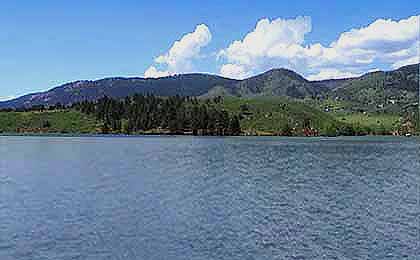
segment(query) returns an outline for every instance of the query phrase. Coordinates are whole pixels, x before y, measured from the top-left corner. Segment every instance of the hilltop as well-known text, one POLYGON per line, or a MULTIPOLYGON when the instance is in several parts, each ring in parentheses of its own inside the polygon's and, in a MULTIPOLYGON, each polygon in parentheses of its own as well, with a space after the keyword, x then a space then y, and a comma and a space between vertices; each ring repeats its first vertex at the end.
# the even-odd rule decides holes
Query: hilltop
POLYGON ((154 79, 150 78, 109 78, 93 81, 78 81, 62 85, 45 92, 29 94, 9 101, 0 102, 0 108, 8 108, 31 107, 35 105, 51 106, 57 103, 67 105, 86 100, 96 100, 104 96, 115 98, 122 98, 136 94, 152 94, 158 96, 189 96, 200 97, 231 96, 252 98, 253 97, 268 96, 287 97, 295 99, 333 99, 351 103, 355 109, 373 111, 386 108, 391 111, 400 111, 404 108, 412 106, 416 102, 418 78, 418 64, 403 67, 393 71, 385 72, 380 71, 366 74, 360 77, 347 79, 335 79, 319 81, 310 81, 293 71, 285 69, 274 69, 256 76, 242 80, 234 80, 214 75, 202 74, 186 74, 154 79))
POLYGON ((319 81, 310 81, 293 71, 285 69, 274 69, 253 77, 242 80, 235 80, 207 74, 186 74, 154 79, 150 78, 109 78, 93 81, 78 81, 62 85, 45 92, 26 95, 9 101, 0 102, 0 109, 24 111, 31 107, 32 112, 0 112, 0 132, 38 131, 80 133, 99 133, 105 121, 67 107, 85 101, 96 101, 106 96, 117 101, 136 94, 160 97, 193 97, 204 103, 222 97, 223 102, 216 103, 217 111, 226 111, 233 115, 239 115, 243 134, 258 135, 262 134, 275 135, 302 135, 369 134, 414 133, 418 116, 417 111, 419 64, 402 67, 396 70, 371 72, 356 78, 334 79, 319 81), (55 112, 54 107, 66 108, 55 112), (43 127, 45 122, 48 122, 47 127, 43 127))

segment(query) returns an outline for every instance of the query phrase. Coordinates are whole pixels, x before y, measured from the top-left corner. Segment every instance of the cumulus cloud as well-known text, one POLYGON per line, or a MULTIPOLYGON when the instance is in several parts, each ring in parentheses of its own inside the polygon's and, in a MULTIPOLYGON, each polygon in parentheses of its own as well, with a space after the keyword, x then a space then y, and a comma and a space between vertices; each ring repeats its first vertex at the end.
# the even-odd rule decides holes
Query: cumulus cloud
POLYGON ((208 27, 204 24, 199 24, 193 32, 186 34, 172 45, 168 52, 155 58, 155 62, 158 66, 163 67, 163 70, 158 70, 156 66, 152 65, 145 72, 145 77, 159 77, 182 73, 191 72, 193 69, 193 65, 192 61, 200 56, 201 49, 209 44, 212 38, 212 35, 208 27))
POLYGON ((418 32, 420 16, 414 16, 397 21, 389 19, 379 19, 365 27, 354 29, 343 33, 334 41, 327 46, 317 43, 305 45, 305 35, 312 31, 311 17, 298 17, 294 19, 283 19, 279 18, 274 20, 263 19, 258 22, 255 28, 242 39, 232 42, 227 48, 220 51, 218 56, 224 61, 219 72, 225 76, 237 78, 256 74, 274 67, 285 67, 296 70, 312 79, 321 79, 335 77, 351 77, 367 71, 377 64, 383 65, 393 68, 418 62, 417 44, 419 40, 418 32))
POLYGON ((379 19, 368 26, 357 29, 354 29, 348 32, 341 34, 338 40, 332 44, 333 47, 343 49, 377 49, 381 48, 388 52, 396 51, 400 50, 401 45, 409 44, 405 47, 408 47, 418 35, 418 22, 419 16, 412 16, 412 17, 398 21, 379 19))
POLYGON ((220 71, 223 76, 230 78, 242 79, 246 78, 250 76, 250 73, 246 71, 245 67, 241 65, 235 64, 226 64, 222 66, 220 71))
POLYGON ((314 81, 326 79, 337 79, 348 78, 357 77, 361 75, 362 74, 357 74, 349 72, 341 71, 337 69, 334 69, 329 68, 325 69, 321 69, 319 73, 315 74, 313 74, 307 77, 308 80, 312 80, 314 81))
POLYGON ((167 71, 159 71, 155 66, 151 66, 144 72, 144 76, 147 78, 156 78, 170 76, 170 73, 167 71))
POLYGON ((312 30, 311 17, 298 17, 295 19, 285 20, 280 18, 272 21, 268 19, 263 19, 258 22, 254 30, 246 35, 243 40, 238 40, 231 43, 229 47, 219 52, 219 58, 226 58, 227 64, 222 65, 221 71, 221 75, 237 78, 257 73, 267 69, 271 66, 278 64, 285 64, 291 57, 296 55, 299 50, 300 45, 304 43, 304 35, 312 30), (233 74, 236 70, 237 75, 233 74))
POLYGON ((282 52, 283 49, 296 44, 302 44, 304 39, 305 34, 311 31, 311 19, 308 17, 298 17, 298 18, 290 20, 277 19, 272 21, 265 19, 260 20, 253 31, 246 35, 242 41, 234 41, 227 49, 220 51, 220 56, 224 56, 231 62, 240 63, 246 65, 250 65, 254 63, 254 58, 261 57, 267 57, 284 55, 287 56, 287 53, 282 52))
POLYGON ((400 61, 395 62, 392 66, 393 69, 396 69, 403 66, 409 65, 411 64, 420 63, 420 53, 418 58, 414 56, 400 61))
POLYGON ((0 96, 0 103, 2 101, 6 101, 11 100, 17 97, 13 96, 0 96))
POLYGON ((327 65, 331 64, 336 66, 343 65, 360 67, 360 69, 366 68, 366 65, 370 65, 375 62, 388 65, 394 68, 408 60, 412 59, 417 56, 418 29, 420 16, 413 16, 408 18, 397 21, 381 19, 377 20, 366 27, 351 30, 340 35, 337 41, 333 42, 329 47, 323 49, 323 54, 318 57, 319 62, 327 65), (333 53, 329 56, 325 54, 333 53))

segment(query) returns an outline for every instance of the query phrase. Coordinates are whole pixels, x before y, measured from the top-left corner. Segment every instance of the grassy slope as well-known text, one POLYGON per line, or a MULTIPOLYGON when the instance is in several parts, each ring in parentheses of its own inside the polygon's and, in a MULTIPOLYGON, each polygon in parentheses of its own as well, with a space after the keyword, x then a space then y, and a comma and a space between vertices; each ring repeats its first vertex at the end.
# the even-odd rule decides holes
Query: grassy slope
MULTIPOLYGON (((296 128, 298 132, 302 130, 304 123, 309 121, 311 126, 319 131, 322 135, 331 127, 341 127, 345 125, 351 125, 364 128, 368 128, 377 133, 384 131, 391 132, 398 128, 400 124, 400 115, 371 113, 367 114, 357 113, 350 113, 342 111, 343 105, 338 102, 333 102, 318 104, 307 104, 285 98, 277 97, 243 98, 225 97, 222 103, 217 105, 234 114, 242 114, 241 126, 244 132, 254 134, 275 134, 283 131, 287 125, 296 128), (322 111, 326 105, 333 109, 328 113, 322 111), (245 114, 243 110, 244 105, 249 109, 245 114)), ((23 129, 27 132, 73 133, 97 133, 99 124, 94 118, 75 111, 70 110, 66 111, 26 112, 0 112, 0 132, 9 133, 17 132, 17 129, 23 129), (50 126, 47 128, 44 127, 47 120, 50 126)))
POLYGON ((359 125, 363 127, 368 128, 375 132, 382 132, 380 131, 391 132, 397 130, 401 124, 400 120, 400 116, 391 114, 368 114, 357 113, 353 114, 342 114, 344 115, 337 114, 337 119, 343 122, 354 125, 359 125))
POLYGON ((411 69, 401 69, 396 71, 384 73, 385 72, 376 72, 367 74, 359 78, 346 83, 332 92, 330 96, 340 98, 340 100, 346 100, 352 103, 354 110, 362 109, 369 112, 379 112, 383 110, 384 107, 387 112, 402 112, 405 106, 415 103, 417 100, 417 87, 418 69, 414 69, 414 67, 410 65, 411 69))
POLYGON ((0 112, 0 132, 11 133, 17 132, 17 129, 24 129, 24 132, 40 132, 63 133, 96 133, 96 123, 95 119, 79 112, 68 110, 70 111, 48 111, 40 113, 41 112, 0 112), (44 128, 47 121, 50 126, 48 128, 44 128))
POLYGON ((297 101, 292 101, 286 98, 274 97, 246 98, 238 98, 226 97, 223 103, 223 107, 228 111, 239 115, 242 111, 241 106, 246 105, 248 108, 250 113, 241 120, 241 126, 246 132, 275 133, 281 132, 285 127, 287 125, 298 129, 302 129, 305 121, 309 121, 311 127, 318 129, 321 133, 327 128, 331 126, 337 126, 341 124, 338 120, 331 116, 314 108, 297 101))
POLYGON ((337 119, 339 122, 369 129, 374 132, 382 132, 384 131, 388 133, 392 132, 398 129, 401 125, 404 116, 399 113, 391 112, 387 111, 385 114, 382 110, 367 112, 363 113, 354 111, 352 113, 353 104, 345 101, 339 101, 331 99, 321 100, 323 101, 309 100, 309 99, 304 102, 311 106, 319 108, 321 110, 328 110, 330 115, 337 119))
MULTIPOLYGON (((230 112, 236 114, 242 114, 241 106, 246 105, 248 108, 248 112, 241 121, 241 125, 244 131, 249 133, 268 134, 274 134, 280 132, 288 125, 299 130, 303 128, 305 120, 310 122, 310 126, 315 128, 321 131, 326 128, 332 125, 339 125, 339 121, 329 115, 302 103, 283 98, 276 97, 246 98, 240 98, 226 97, 220 106, 230 112)), ((17 129, 23 129, 27 132, 74 133, 93 133, 97 132, 98 122, 93 118, 78 112, 69 110, 69 111, 24 112, 4 112, 0 113, 0 132, 6 132, 10 133, 17 132, 17 129), (44 127, 47 120, 50 126, 47 128, 44 127)))

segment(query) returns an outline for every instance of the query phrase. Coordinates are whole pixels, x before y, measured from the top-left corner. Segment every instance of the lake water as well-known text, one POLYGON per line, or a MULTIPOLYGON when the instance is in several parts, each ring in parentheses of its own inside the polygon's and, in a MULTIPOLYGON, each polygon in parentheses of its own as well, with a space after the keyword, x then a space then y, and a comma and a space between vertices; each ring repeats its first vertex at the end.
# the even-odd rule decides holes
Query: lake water
POLYGON ((77 259, 322 259, 419 259, 420 247, 420 140, 413 138, 394 138, 374 137, 324 139, 241 137, 227 138, 161 137, 0 137, 0 260, 77 259))

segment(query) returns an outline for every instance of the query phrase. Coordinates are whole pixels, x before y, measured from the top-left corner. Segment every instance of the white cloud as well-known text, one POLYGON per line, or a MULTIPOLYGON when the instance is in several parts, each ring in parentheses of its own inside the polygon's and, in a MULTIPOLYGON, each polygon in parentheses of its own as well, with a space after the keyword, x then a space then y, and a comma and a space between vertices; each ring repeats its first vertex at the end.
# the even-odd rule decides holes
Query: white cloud
POLYGON ((16 98, 16 96, 0 96, 0 103, 2 101, 6 101, 16 98))
MULTIPOLYGON (((411 46, 411 47, 407 49, 403 49, 386 55, 385 58, 393 62, 392 67, 393 68, 395 69, 403 66, 416 63, 420 63, 420 50, 418 46, 419 46, 419 40, 418 38, 416 43, 415 41, 411 46)), ((419 18, 420 20, 420 15, 419 18)))
POLYGON ((249 73, 246 72, 244 66, 235 64, 224 64, 221 68, 221 75, 222 75, 229 78, 243 79, 248 77, 250 76, 249 73))
POLYGON ((341 71, 337 69, 321 69, 319 73, 310 75, 306 78, 309 80, 314 80, 312 81, 327 79, 339 79, 356 77, 360 76, 360 74, 356 74, 351 72, 341 71))
POLYGON ((258 22, 254 30, 246 35, 243 40, 234 41, 229 47, 219 52, 219 57, 227 59, 228 64, 222 65, 221 75, 239 78, 245 75, 254 74, 267 69, 272 65, 276 65, 276 63, 286 63, 290 57, 300 51, 299 45, 303 44, 305 34, 311 31, 311 21, 310 17, 298 17, 295 19, 286 20, 281 18, 275 20, 263 19, 258 22), (237 71, 237 75, 232 74, 237 71))
POLYGON ((263 19, 258 22, 254 30, 247 34, 243 39, 232 42, 227 48, 220 51, 218 56, 224 60, 220 70, 221 75, 237 78, 256 74, 275 67, 286 67, 297 71, 314 79, 322 79, 328 77, 346 77, 362 73, 379 64, 393 68, 418 62, 417 44, 419 40, 418 33, 420 16, 414 16, 398 21, 379 19, 365 27, 354 29, 343 33, 327 47, 319 43, 304 45, 305 34, 311 32, 312 26, 310 17, 298 17, 294 19, 283 19, 279 18, 274 20, 263 19))
POLYGON ((418 63, 420 63, 420 58, 415 56, 406 59, 395 62, 392 66, 393 69, 395 69, 408 65, 418 63))
POLYGON ((212 38, 211 32, 208 27, 204 24, 199 24, 195 29, 195 31, 184 35, 182 38, 174 43, 167 53, 164 54, 157 57, 157 58, 153 61, 166 69, 160 71, 153 65, 148 68, 145 73, 145 77, 155 77, 166 76, 175 74, 180 73, 184 73, 193 71, 193 66, 192 61, 199 57, 201 49, 209 44, 212 38))
POLYGON ((392 49, 399 50, 401 44, 408 43, 412 43, 414 39, 418 36, 418 16, 413 16, 399 21, 379 19, 369 25, 369 26, 351 30, 340 35, 339 39, 331 45, 335 48, 346 49, 373 49, 384 48, 391 51, 392 49))
POLYGON ((167 71, 160 71, 154 66, 150 66, 144 73, 144 77, 147 78, 156 78, 170 76, 170 73, 167 71))
POLYGON ((365 27, 357 29, 353 29, 340 35, 337 41, 333 42, 328 48, 324 48, 324 52, 332 52, 336 54, 330 57, 323 55, 316 57, 323 63, 337 66, 341 65, 352 66, 358 66, 361 70, 366 68, 366 65, 370 65, 375 62, 391 66, 393 68, 397 67, 402 61, 411 59, 417 56, 417 47, 419 22, 420 16, 414 16, 398 21, 380 19, 365 27))
POLYGON ((305 34, 311 31, 311 19, 308 17, 300 17, 290 20, 277 19, 272 21, 268 19, 263 19, 258 22, 254 30, 245 36, 245 38, 241 41, 234 41, 227 49, 223 50, 220 54, 227 57, 228 60, 232 62, 238 62, 249 65, 253 63, 253 58, 266 56, 269 57, 280 53, 279 51, 295 44, 302 44, 304 39, 305 34))

